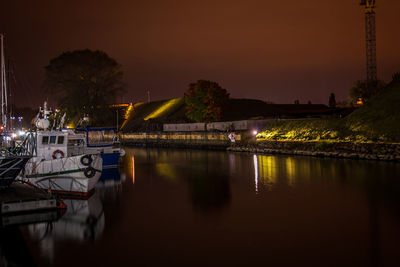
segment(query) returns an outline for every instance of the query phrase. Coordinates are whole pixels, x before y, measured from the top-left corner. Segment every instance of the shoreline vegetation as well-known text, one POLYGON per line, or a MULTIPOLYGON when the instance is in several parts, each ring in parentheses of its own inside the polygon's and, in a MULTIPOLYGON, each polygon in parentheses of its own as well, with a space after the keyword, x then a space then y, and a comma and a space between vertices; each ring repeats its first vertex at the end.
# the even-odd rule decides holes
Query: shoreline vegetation
POLYGON ((359 159, 391 161, 400 162, 400 81, 393 81, 377 95, 364 105, 344 118, 334 119, 301 120, 293 121, 277 121, 270 124, 261 132, 257 136, 257 141, 249 142, 247 144, 235 145, 228 148, 228 151, 249 152, 271 154, 286 154, 310 156, 359 159))
POLYGON ((299 120, 295 121, 278 121, 270 124, 261 132, 257 135, 257 139, 261 141, 314 141, 337 142, 345 142, 400 143, 400 82, 392 82, 377 95, 364 105, 344 118, 332 119, 299 120))

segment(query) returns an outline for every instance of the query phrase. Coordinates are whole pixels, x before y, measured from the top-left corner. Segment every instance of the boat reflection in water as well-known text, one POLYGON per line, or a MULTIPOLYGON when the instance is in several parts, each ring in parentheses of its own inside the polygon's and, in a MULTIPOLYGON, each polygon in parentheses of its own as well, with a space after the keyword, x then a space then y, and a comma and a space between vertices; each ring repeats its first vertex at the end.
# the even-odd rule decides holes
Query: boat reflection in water
POLYGON ((76 242, 96 239, 100 237, 104 231, 105 221, 103 206, 96 191, 89 199, 64 199, 63 201, 67 206, 67 210, 63 217, 54 223, 45 223, 33 224, 28 226, 29 232, 32 239, 37 241, 46 243, 41 246, 42 249, 48 249, 44 255, 50 255, 53 249, 53 244, 55 240, 72 240, 76 242))
POLYGON ((122 184, 126 179, 126 178, 125 174, 121 174, 118 169, 119 168, 107 168, 109 169, 104 169, 101 177, 96 185, 96 192, 99 196, 102 201, 105 202, 116 200, 122 191, 122 184))

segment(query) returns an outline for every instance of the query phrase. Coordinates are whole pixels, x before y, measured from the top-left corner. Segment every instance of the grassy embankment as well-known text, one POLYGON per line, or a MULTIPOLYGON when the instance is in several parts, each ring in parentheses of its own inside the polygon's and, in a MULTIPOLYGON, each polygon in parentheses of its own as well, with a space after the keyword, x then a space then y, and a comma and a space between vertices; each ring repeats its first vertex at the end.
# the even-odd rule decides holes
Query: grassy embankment
POLYGON ((172 99, 157 101, 146 103, 138 103, 134 104, 127 114, 126 119, 124 123, 121 128, 124 131, 135 131, 160 130, 162 127, 162 123, 172 121, 180 121, 185 118, 184 113, 184 98, 175 98, 172 99))
POLYGON ((258 140, 263 140, 270 141, 274 140, 283 141, 325 141, 330 142, 341 141, 364 142, 400 142, 400 83, 396 83, 392 82, 375 97, 366 104, 346 117, 341 119, 326 119, 308 120, 286 121, 278 121, 270 125, 262 132, 257 137, 258 140))
MULTIPOLYGON (((330 113, 335 110, 327 108, 325 105, 314 105, 304 104, 300 105, 280 104, 268 104, 261 100, 251 99, 240 99, 230 98, 222 119, 222 121, 227 121, 246 120, 251 118, 264 117, 276 117, 280 115, 292 117, 298 117, 311 116, 314 114, 321 114, 330 113)), ((153 122, 176 123, 191 122, 187 117, 186 119, 185 110, 186 106, 183 98, 176 98, 146 103, 135 103, 128 111, 124 125, 128 128, 130 124, 139 122, 141 120, 149 123, 153 122)))

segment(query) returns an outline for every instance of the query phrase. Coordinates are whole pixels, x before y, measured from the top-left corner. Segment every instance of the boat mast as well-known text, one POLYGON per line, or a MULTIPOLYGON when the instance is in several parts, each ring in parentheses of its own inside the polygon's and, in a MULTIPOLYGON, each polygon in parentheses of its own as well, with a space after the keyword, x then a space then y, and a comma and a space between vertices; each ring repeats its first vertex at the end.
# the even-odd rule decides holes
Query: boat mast
POLYGON ((6 76, 5 65, 4 46, 4 35, 0 33, 1 45, 1 108, 2 122, 4 129, 7 129, 7 85, 6 76))

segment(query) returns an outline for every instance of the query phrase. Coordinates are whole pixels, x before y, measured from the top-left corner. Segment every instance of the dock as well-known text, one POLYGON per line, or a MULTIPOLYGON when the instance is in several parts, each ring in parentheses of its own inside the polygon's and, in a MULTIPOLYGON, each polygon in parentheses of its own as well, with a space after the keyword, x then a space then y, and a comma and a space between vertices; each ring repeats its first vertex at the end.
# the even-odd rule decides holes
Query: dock
POLYGON ((58 202, 55 196, 48 193, 42 190, 29 185, 16 182, 14 182, 10 187, 4 190, 0 191, 0 226, 18 225, 22 224, 43 222, 48 221, 55 221, 58 217, 58 202))

